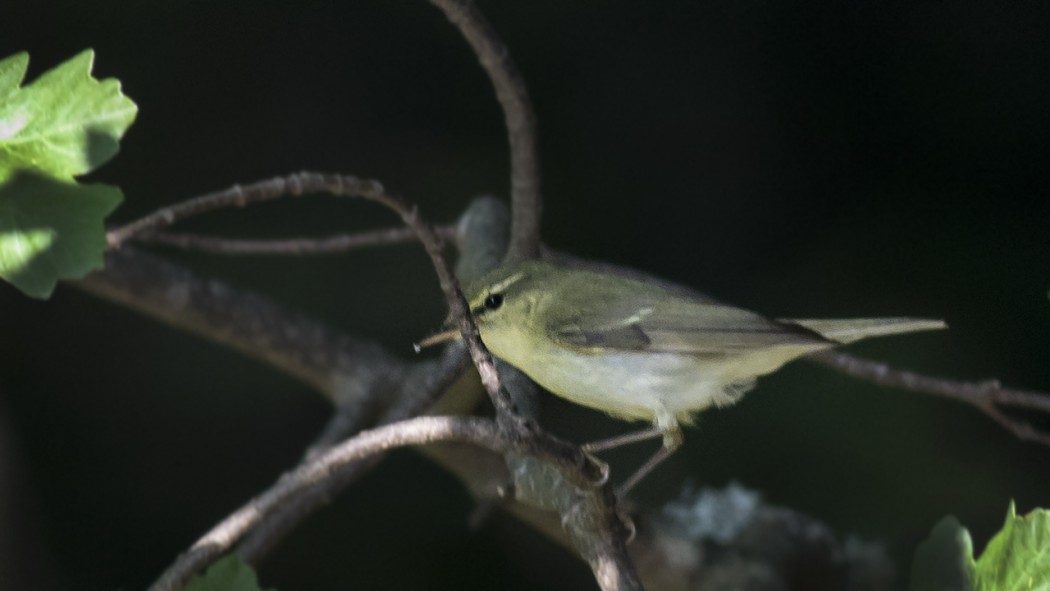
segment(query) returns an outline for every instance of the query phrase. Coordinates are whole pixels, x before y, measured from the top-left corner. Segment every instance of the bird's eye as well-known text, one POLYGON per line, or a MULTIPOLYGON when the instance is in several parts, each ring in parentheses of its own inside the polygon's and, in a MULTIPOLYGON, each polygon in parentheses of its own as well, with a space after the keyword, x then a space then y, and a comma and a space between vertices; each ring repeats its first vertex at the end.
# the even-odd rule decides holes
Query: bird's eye
POLYGON ((503 295, 498 293, 494 293, 487 296, 484 301, 484 305, 486 309, 491 310, 496 310, 502 306, 504 299, 503 295))

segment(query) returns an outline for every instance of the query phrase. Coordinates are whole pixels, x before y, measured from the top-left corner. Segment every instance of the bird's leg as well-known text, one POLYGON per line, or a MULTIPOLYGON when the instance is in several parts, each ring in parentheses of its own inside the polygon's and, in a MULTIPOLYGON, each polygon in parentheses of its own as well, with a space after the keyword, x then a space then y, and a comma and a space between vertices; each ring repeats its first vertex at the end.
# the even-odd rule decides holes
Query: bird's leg
POLYGON ((639 431, 625 434, 602 440, 585 444, 582 447, 585 452, 597 452, 604 451, 618 447, 663 436, 666 431, 660 427, 655 426, 639 431))
POLYGON ((583 445, 582 449, 587 453, 602 451, 625 445, 659 437, 663 437, 663 446, 639 468, 622 484, 617 488, 617 495, 620 499, 624 499, 627 493, 657 466, 672 454, 676 449, 682 445, 684 438, 681 428, 675 416, 662 406, 654 409, 654 425, 650 428, 583 445))
POLYGON ((657 466, 671 455, 675 451, 680 447, 684 439, 681 429, 676 426, 671 429, 657 434, 662 434, 664 439, 663 446, 640 467, 622 484, 618 487, 616 491, 618 498, 622 499, 626 498, 627 493, 657 466))

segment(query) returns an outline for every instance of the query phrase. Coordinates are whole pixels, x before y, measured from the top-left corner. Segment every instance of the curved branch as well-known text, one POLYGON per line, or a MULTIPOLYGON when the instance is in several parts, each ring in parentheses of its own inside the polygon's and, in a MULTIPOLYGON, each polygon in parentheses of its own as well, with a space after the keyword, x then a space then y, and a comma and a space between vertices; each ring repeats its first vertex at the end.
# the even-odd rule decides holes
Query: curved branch
POLYGON ((503 453, 509 445, 492 422, 484 419, 460 417, 422 417, 404 421, 362 433, 325 453, 313 461, 283 476, 273 487, 252 500, 222 521, 200 539, 185 553, 150 587, 150 591, 170 591, 181 589, 191 577, 216 558, 227 551, 248 531, 287 500, 333 478, 338 478, 358 461, 393 448, 444 441, 470 443, 503 453))
MULTIPOLYGON (((332 478, 289 500, 261 521, 238 546, 237 553, 246 562, 256 564, 307 517, 327 504, 348 486, 357 480, 383 459, 383 455, 377 455, 342 471, 341 476, 332 478)), ((416 364, 395 392, 372 392, 374 396, 398 401, 379 418, 379 424, 387 424, 421 414, 460 377, 470 363, 462 346, 447 347, 439 363, 416 364)), ((340 405, 319 436, 303 456, 302 465, 312 461, 362 428, 360 410, 351 405, 340 405)))
POLYGON ((509 140, 511 169, 512 227, 508 258, 535 258, 539 255, 540 221, 542 210, 542 200, 535 114, 523 79, 507 48, 498 35, 471 0, 430 0, 432 4, 440 8, 452 24, 456 26, 473 50, 493 85, 503 112, 509 140))
POLYGON ((397 213, 422 243, 433 264, 452 317, 461 333, 484 385, 496 408, 498 420, 509 426, 517 415, 510 397, 500 384, 493 360, 482 343, 456 279, 444 259, 442 242, 431 226, 420 217, 416 208, 399 197, 389 194, 378 181, 343 175, 302 172, 257 182, 245 186, 235 185, 229 189, 197 197, 162 209, 107 233, 107 240, 111 249, 119 249, 124 242, 156 231, 183 220, 217 210, 233 207, 243 207, 288 196, 294 197, 310 193, 326 193, 336 196, 362 198, 382 204, 397 213))

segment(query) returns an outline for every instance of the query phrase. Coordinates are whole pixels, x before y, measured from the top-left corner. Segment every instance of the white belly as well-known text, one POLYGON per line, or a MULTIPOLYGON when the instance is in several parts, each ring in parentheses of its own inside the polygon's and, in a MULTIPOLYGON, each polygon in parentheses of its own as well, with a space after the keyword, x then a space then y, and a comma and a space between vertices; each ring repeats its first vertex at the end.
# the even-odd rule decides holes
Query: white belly
POLYGON ((822 346, 788 347, 760 350, 738 355, 704 357, 678 353, 628 352, 605 350, 591 354, 582 353, 541 339, 490 339, 485 340, 492 352, 521 370, 552 393, 578 404, 599 410, 618 418, 649 421, 665 430, 690 421, 691 415, 712 406, 724 406, 736 402, 754 383, 756 377, 776 370, 788 361, 822 346))

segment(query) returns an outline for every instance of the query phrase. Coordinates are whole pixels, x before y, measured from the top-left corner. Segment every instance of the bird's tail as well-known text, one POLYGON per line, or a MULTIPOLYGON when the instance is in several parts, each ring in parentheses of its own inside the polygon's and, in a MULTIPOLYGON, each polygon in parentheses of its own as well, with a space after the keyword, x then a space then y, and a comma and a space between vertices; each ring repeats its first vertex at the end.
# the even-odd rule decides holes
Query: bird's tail
POLYGON ((943 321, 937 320, 910 318, 871 318, 869 319, 781 319, 780 322, 795 324, 818 333, 825 338, 843 344, 851 343, 866 338, 922 331, 946 329, 947 325, 943 321))

